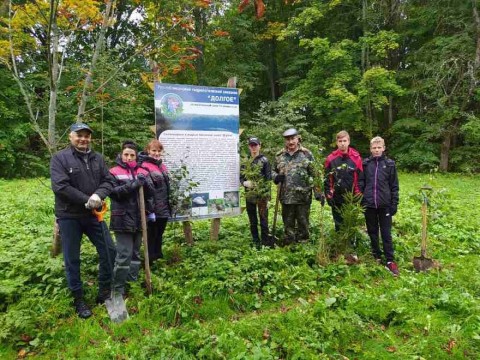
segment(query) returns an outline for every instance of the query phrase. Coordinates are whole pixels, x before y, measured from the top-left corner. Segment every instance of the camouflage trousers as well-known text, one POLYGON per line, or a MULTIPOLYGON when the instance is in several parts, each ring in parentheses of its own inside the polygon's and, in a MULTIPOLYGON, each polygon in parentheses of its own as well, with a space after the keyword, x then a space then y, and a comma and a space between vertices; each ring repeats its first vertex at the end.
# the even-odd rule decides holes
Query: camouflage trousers
POLYGON ((282 204, 282 220, 283 218, 285 236, 284 240, 286 245, 296 242, 303 242, 308 241, 309 237, 309 223, 310 203, 306 204, 282 204))

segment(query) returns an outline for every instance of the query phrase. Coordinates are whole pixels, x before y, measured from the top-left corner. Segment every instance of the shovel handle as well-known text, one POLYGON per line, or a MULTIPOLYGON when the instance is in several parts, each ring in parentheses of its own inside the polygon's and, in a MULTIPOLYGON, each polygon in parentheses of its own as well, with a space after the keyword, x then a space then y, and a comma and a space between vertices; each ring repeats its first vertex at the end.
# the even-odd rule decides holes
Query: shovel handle
POLYGON ((142 241, 144 248, 144 254, 145 276, 145 280, 148 294, 151 295, 152 293, 152 286, 150 266, 149 260, 148 247, 148 242, 147 227, 145 206, 144 193, 143 186, 140 186, 138 194, 139 198, 140 211, 142 230, 142 241))
POLYGON ((275 236, 276 227, 278 211, 279 206, 281 189, 282 183, 281 183, 277 185, 277 190, 275 206, 273 223, 272 230, 272 236, 275 236))
POLYGON ((427 203, 425 198, 422 204, 422 234, 421 251, 421 255, 423 258, 426 257, 427 237, 427 203))
POLYGON ((103 222, 104 220, 104 216, 108 210, 108 207, 106 202, 104 200, 102 203, 102 206, 100 210, 94 209, 93 208, 92 212, 97 218, 98 222, 103 222))

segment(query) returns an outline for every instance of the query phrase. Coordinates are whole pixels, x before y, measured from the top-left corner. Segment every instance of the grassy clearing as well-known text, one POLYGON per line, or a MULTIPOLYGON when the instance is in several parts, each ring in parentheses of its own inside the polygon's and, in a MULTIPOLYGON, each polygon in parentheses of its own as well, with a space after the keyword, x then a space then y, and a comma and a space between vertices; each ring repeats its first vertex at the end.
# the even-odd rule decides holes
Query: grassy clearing
MULTIPOLYGON (((95 306, 93 317, 83 322, 74 315, 64 278, 61 257, 53 259, 49 256, 53 216, 52 209, 53 197, 45 180, 0 181, 2 225, 0 235, 0 359, 31 355, 38 358, 129 359, 167 358, 172 359, 440 359, 478 359, 480 355, 480 278, 479 274, 480 220, 477 215, 479 178, 453 175, 437 176, 401 174, 401 202, 394 226, 394 238, 401 275, 397 280, 370 259, 367 236, 360 238, 359 252, 362 264, 347 267, 341 260, 324 267, 316 265, 316 241, 319 236, 320 207, 315 203, 311 214, 312 242, 304 246, 256 251, 250 247, 246 215, 237 218, 223 219, 219 242, 209 242, 209 222, 194 222, 195 247, 188 247, 183 243, 180 225, 170 225, 167 235, 166 259, 153 267, 154 295, 147 298, 139 283, 134 284, 127 306, 132 318, 119 326, 111 323, 104 307, 95 306), (413 256, 420 255, 420 198, 417 190, 425 182, 436 189, 430 201, 429 257, 440 261, 441 267, 424 274, 416 274, 411 264, 413 256), (180 261, 172 262, 179 255, 180 261)), ((96 293, 96 258, 94 248, 86 241, 83 248, 82 272, 88 301, 93 304, 96 293)), ((330 212, 324 209, 325 229, 331 232, 332 224, 330 212)))

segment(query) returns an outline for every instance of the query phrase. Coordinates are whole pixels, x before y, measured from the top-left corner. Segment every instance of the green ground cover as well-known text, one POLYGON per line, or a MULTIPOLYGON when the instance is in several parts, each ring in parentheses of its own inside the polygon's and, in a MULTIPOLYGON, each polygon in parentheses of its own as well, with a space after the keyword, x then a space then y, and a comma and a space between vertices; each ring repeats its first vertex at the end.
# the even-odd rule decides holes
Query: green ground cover
MULTIPOLYGON (((170 225, 166 235, 165 259, 153 266, 154 295, 147 297, 139 283, 134 285, 127 303, 131 318, 120 325, 111 324, 104 306, 93 307, 94 316, 84 321, 75 317, 66 288, 61 256, 54 258, 49 257, 53 218, 53 197, 47 180, 0 181, 0 219, 0 358, 33 357, 43 359, 398 359, 480 359, 480 220, 478 213, 480 178, 455 175, 426 175, 400 174, 401 201, 394 225, 394 240, 401 275, 397 279, 371 259, 365 234, 359 241, 360 264, 347 266, 341 258, 323 267, 316 264, 317 241, 320 236, 320 206, 315 202, 311 213, 312 243, 300 246, 256 251, 250 247, 247 215, 223 220, 219 242, 209 242, 209 222, 193 222, 195 245, 191 247, 184 245, 180 226, 170 225), (430 200, 429 257, 439 261, 440 266, 427 273, 414 273, 411 258, 419 255, 421 222, 419 188, 425 182, 436 189, 430 200)), ((94 248, 85 240, 82 257, 82 269, 88 302, 93 304, 96 293, 96 258, 94 248)), ((327 207, 324 216, 326 232, 331 231, 332 221, 327 207)))

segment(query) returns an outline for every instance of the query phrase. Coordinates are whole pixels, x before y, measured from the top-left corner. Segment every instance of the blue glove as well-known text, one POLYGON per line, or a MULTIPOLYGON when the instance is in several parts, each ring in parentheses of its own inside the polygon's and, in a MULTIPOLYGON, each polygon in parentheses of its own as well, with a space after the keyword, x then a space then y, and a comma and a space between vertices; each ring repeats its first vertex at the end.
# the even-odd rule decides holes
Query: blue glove
POLYGON ((156 221, 156 217, 155 213, 150 213, 149 215, 148 213, 147 220, 149 222, 154 222, 156 221))

